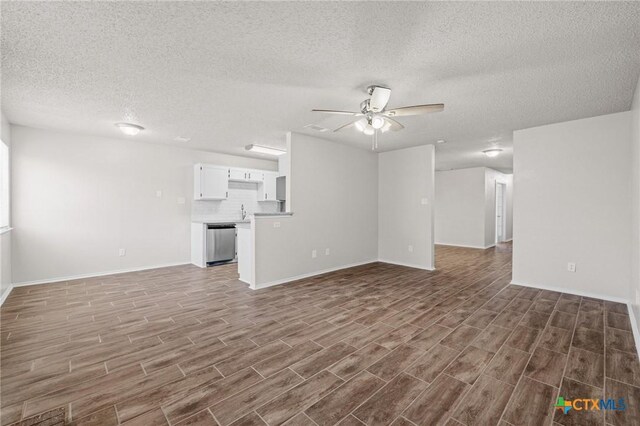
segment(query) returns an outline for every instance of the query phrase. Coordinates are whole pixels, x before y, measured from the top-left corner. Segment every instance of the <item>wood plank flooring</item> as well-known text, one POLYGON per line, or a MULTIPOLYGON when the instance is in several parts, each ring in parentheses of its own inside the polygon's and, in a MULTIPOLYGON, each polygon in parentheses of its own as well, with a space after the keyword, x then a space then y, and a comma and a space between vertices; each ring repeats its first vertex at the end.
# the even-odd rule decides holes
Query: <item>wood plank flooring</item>
POLYGON ((510 285, 511 247, 507 243, 489 250, 437 247, 437 271, 431 272, 380 263, 361 266, 254 292, 237 280, 235 264, 207 269, 183 266, 14 289, 1 310, 1 424, 44 424, 42 418, 80 425, 336 425, 552 425, 640 425, 640 369, 627 308, 622 304, 510 285), (557 398, 626 398, 626 411, 570 411, 566 415, 553 407, 557 398))

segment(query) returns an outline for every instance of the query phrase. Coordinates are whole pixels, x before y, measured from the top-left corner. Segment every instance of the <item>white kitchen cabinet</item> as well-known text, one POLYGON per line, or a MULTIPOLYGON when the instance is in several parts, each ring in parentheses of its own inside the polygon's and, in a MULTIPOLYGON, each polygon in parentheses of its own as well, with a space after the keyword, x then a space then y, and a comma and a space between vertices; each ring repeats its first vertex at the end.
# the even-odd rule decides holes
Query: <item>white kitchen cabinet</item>
POLYGON ((245 169, 240 169, 230 168, 228 174, 228 179, 232 181, 246 181, 247 177, 247 170, 245 169))
POLYGON ((194 200, 222 200, 228 198, 228 168, 204 164, 196 164, 194 167, 194 200))
POLYGON ((259 183, 263 181, 263 171, 259 170, 248 169, 230 168, 228 174, 228 178, 230 181, 249 182, 254 182, 259 183))
POLYGON ((276 201, 276 179, 278 176, 278 172, 272 172, 265 171, 263 174, 263 183, 259 186, 258 201, 276 201))

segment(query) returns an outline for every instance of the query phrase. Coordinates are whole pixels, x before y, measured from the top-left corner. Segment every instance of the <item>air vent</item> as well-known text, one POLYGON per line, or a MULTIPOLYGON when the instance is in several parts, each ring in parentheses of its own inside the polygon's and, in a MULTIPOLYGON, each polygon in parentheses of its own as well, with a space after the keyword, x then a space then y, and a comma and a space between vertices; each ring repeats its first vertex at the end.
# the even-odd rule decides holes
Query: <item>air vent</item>
POLYGON ((316 124, 310 124, 303 127, 307 128, 321 132, 325 132, 330 131, 330 129, 320 126, 316 124))

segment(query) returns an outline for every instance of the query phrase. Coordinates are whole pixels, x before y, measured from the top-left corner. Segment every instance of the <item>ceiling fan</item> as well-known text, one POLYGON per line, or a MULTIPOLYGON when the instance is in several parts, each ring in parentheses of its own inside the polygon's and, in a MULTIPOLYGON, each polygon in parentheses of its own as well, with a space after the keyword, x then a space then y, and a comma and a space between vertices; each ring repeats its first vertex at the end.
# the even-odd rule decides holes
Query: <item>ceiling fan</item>
POLYGON ((387 110, 386 107, 391 94, 391 89, 382 86, 372 85, 367 87, 367 93, 371 96, 360 103, 360 112, 333 110, 314 109, 311 111, 331 114, 348 115, 356 117, 362 117, 335 129, 334 132, 355 127, 356 129, 369 136, 376 135, 378 130, 383 133, 389 130, 396 131, 402 130, 404 126, 394 118, 444 111, 444 104, 430 104, 401 107, 387 110))

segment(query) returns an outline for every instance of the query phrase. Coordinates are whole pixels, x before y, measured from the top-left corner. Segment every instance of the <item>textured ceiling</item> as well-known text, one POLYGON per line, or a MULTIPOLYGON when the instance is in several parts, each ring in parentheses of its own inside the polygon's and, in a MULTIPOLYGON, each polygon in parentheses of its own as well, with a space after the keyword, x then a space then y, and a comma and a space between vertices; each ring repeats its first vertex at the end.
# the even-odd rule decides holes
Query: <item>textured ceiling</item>
POLYGON ((513 130, 629 109, 640 70, 640 3, 462 2, 407 3, 335 2, 2 2, 2 109, 12 123, 121 138, 114 122, 131 121, 147 127, 135 140, 179 145, 246 156, 243 146, 252 142, 283 148, 287 130, 297 131, 367 148, 371 140, 354 130, 341 133, 321 133, 303 127, 312 123, 334 128, 349 121, 342 117, 326 117, 310 113, 311 108, 356 109, 365 96, 364 89, 369 83, 382 83, 393 89, 389 106, 445 102, 445 112, 399 119, 407 129, 379 137, 382 151, 428 143, 443 138, 449 143, 437 146, 437 168, 444 169, 484 165, 504 170, 512 168, 511 141, 513 130), (505 148, 505 154, 490 160, 479 152, 494 145, 505 148), (174 142, 176 136, 191 137, 189 142, 174 142))

